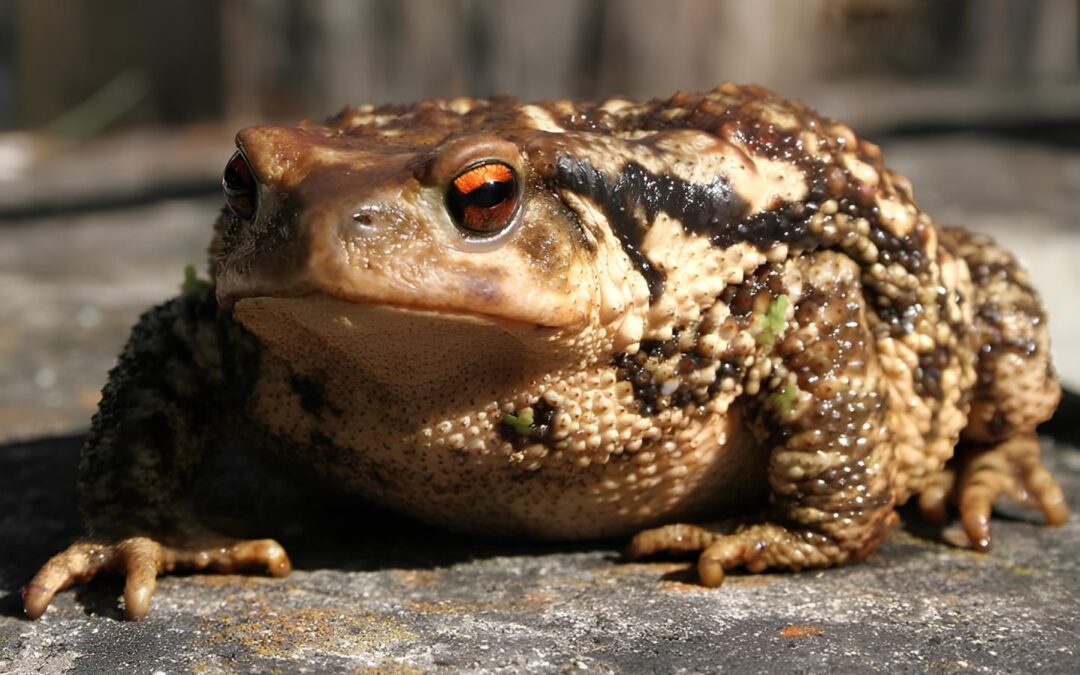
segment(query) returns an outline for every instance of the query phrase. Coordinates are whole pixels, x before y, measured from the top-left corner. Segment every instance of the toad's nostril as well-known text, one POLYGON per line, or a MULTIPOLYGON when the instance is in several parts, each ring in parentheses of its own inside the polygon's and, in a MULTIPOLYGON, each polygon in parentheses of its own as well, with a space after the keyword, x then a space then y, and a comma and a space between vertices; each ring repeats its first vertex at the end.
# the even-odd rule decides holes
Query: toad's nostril
POLYGON ((381 233, 394 231, 402 223, 402 214, 397 208, 383 204, 369 204, 358 207, 351 215, 350 222, 342 231, 343 235, 369 237, 381 233))
POLYGON ((222 175, 222 187, 228 207, 238 217, 245 220, 252 218, 257 208, 257 186, 253 172, 242 152, 237 151, 230 159, 222 175))

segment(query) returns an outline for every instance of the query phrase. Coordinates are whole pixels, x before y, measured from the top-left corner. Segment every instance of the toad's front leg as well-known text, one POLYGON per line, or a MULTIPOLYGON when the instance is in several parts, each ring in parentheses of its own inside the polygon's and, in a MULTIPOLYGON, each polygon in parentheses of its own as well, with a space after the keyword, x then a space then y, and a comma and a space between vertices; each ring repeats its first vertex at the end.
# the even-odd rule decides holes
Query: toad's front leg
POLYGON ((124 597, 126 618, 137 619, 147 615, 159 575, 178 571, 228 573, 252 570, 263 570, 274 577, 287 576, 291 570, 291 564, 283 548, 273 540, 235 540, 206 533, 187 533, 173 544, 165 537, 134 536, 120 539, 104 539, 88 538, 75 543, 49 560, 23 589, 24 608, 28 617, 35 619, 42 615, 57 593, 77 583, 90 581, 101 573, 121 574, 125 579, 124 597))
POLYGON ((721 584, 726 571, 740 567, 756 573, 770 568, 792 570, 835 565, 869 556, 897 521, 893 489, 894 457, 892 440, 884 422, 887 416, 886 386, 868 325, 858 277, 839 263, 831 270, 831 254, 821 254, 817 269, 830 272, 808 280, 809 289, 788 313, 784 334, 767 353, 757 356, 773 360, 768 383, 763 383, 759 406, 761 425, 770 432, 763 450, 771 453, 767 474, 771 489, 771 506, 765 514, 752 518, 709 525, 676 524, 642 532, 632 540, 627 553, 634 558, 660 552, 701 552, 698 568, 701 581, 710 587, 721 584))
MULTIPOLYGON (((786 426, 787 438, 773 450, 769 467, 773 506, 768 512, 756 518, 712 524, 676 524, 645 531, 634 537, 627 551, 632 558, 662 552, 701 552, 698 562, 699 579, 705 586, 720 586, 728 570, 743 568, 753 573, 771 569, 797 570, 830 566, 865 558, 879 545, 897 521, 890 481, 892 461, 888 435, 880 423, 881 397, 873 392, 842 390, 827 398, 812 398, 809 410, 793 413, 786 426)), ((777 417, 788 416, 784 411, 773 411, 777 417)))
POLYGON ((101 573, 117 573, 125 576, 125 612, 130 619, 146 615, 159 574, 177 571, 229 572, 257 567, 279 577, 288 573, 291 565, 282 547, 272 540, 241 541, 218 536, 195 523, 184 504, 184 489, 212 441, 213 431, 229 409, 245 399, 258 365, 258 347, 243 330, 218 310, 211 288, 196 286, 181 296, 149 311, 141 318, 110 377, 82 453, 79 470, 79 500, 88 536, 48 561, 23 590, 24 609, 31 619, 41 616, 56 593, 78 582, 90 581, 101 573))

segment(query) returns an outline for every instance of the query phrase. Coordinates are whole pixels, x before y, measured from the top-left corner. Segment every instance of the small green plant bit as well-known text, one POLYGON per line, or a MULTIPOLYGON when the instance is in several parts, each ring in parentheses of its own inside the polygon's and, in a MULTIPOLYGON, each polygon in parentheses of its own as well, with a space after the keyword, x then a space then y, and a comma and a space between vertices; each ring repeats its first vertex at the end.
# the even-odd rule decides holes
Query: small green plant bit
POLYGON ((184 269, 184 278, 180 286, 181 294, 185 296, 192 296, 201 294, 212 290, 212 284, 207 280, 199 279, 194 265, 188 264, 184 269))
POLYGON ((782 294, 772 301, 764 314, 758 317, 757 322, 760 329, 757 339, 758 343, 764 345, 773 343, 783 332, 786 326, 786 312, 790 301, 786 294, 782 294))
POLYGON ((791 415, 793 411, 794 403, 798 395, 799 391, 796 385, 789 380, 785 385, 783 389, 773 394, 773 399, 776 406, 783 416, 787 417, 791 415))
POLYGON ((502 422, 513 429, 517 433, 522 436, 531 437, 538 435, 540 431, 533 427, 534 421, 534 410, 530 407, 526 407, 516 414, 504 413, 502 417, 502 422))

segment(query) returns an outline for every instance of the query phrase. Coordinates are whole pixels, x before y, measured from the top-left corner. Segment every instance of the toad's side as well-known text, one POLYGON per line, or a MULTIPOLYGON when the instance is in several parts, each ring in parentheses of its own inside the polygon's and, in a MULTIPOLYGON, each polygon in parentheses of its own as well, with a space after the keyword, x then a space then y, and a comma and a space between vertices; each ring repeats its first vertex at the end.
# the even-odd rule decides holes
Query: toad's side
POLYGON ((1001 494, 1030 500, 1054 524, 1067 517, 1060 490, 1039 462, 1034 427, 1052 413, 1060 394, 1050 366, 1044 316, 1022 270, 992 242, 957 230, 941 230, 915 206, 907 180, 885 168, 878 149, 843 126, 758 88, 725 86, 704 95, 679 94, 666 101, 524 104, 511 99, 432 101, 409 107, 347 109, 324 125, 247 128, 225 176, 227 202, 211 250, 212 285, 191 284, 182 296, 145 314, 110 378, 80 465, 80 494, 89 536, 46 564, 24 592, 27 614, 39 617, 58 590, 107 570, 124 573, 127 615, 145 615, 157 574, 179 569, 289 571, 288 557, 274 540, 230 541, 196 523, 184 503, 189 484, 217 435, 237 426, 253 429, 285 458, 352 493, 459 531, 555 538, 635 535, 630 554, 698 550, 701 581, 719 585, 726 570, 823 567, 868 556, 895 522, 894 508, 916 494, 924 514, 941 519, 953 497, 975 548, 989 547, 989 509, 1001 494))

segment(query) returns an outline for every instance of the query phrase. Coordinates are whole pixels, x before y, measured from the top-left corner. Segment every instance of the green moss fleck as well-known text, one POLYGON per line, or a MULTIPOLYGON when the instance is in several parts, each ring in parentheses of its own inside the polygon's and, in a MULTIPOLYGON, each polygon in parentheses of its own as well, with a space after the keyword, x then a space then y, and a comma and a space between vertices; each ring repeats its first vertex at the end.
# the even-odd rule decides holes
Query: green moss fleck
POLYGON ((772 301, 764 314, 758 317, 757 322, 760 329, 757 340, 762 345, 772 344, 784 331, 786 326, 786 312, 789 305, 789 297, 785 294, 781 294, 772 301))
POLYGON ((199 279, 194 265, 188 264, 184 269, 184 278, 180 286, 181 293, 185 296, 190 296, 199 295, 212 290, 212 284, 207 280, 199 279))
POLYGON ((502 422, 513 429, 519 435, 531 437, 537 434, 538 430, 533 427, 534 421, 534 410, 530 407, 526 407, 516 414, 504 413, 502 417, 502 422))
POLYGON ((794 383, 789 381, 782 390, 774 393, 773 398, 775 405, 784 416, 789 416, 792 414, 794 403, 798 395, 799 391, 797 387, 794 383))

